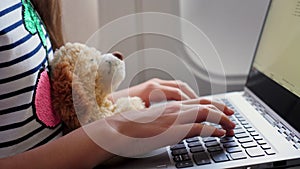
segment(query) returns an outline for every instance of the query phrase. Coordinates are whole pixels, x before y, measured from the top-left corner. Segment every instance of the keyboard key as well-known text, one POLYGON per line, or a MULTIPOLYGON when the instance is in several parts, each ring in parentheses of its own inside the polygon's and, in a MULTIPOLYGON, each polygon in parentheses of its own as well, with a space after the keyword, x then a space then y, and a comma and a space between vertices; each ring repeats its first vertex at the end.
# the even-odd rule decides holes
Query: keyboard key
POLYGON ((243 117, 239 114, 235 114, 235 117, 238 119, 242 119, 243 117))
POLYGON ((281 128, 277 131, 281 134, 284 133, 285 130, 282 128, 281 128))
POLYGON ((227 117, 231 120, 235 120, 236 119, 232 116, 227 117))
POLYGON ((202 139, 204 143, 205 142, 206 144, 206 142, 215 141, 216 141, 216 138, 212 137, 207 137, 202 139))
POLYGON ((251 132, 250 135, 254 137, 255 136, 259 136, 259 133, 255 132, 251 132))
POLYGON ((238 146, 238 143, 234 142, 227 142, 229 143, 224 143, 223 146, 225 148, 234 147, 238 146))
POLYGON ((241 128, 239 129, 234 129, 234 133, 237 134, 241 133, 245 133, 245 130, 241 128))
POLYGON ((194 142, 188 143, 188 147, 189 147, 192 148, 190 147, 202 146, 201 142, 197 141, 199 142, 194 142))
POLYGON ((283 124, 279 122, 280 123, 276 123, 276 126, 279 128, 283 128, 285 126, 283 124))
POLYGON ((186 161, 182 162, 179 162, 174 165, 178 168, 182 168, 191 167, 193 166, 193 162, 191 161, 186 161))
POLYGON ((242 151, 240 152, 230 153, 230 155, 233 160, 246 159, 247 157, 247 155, 243 152, 242 151))
POLYGON ((257 142, 259 145, 263 145, 267 143, 263 140, 257 140, 257 142))
POLYGON ((293 135, 292 140, 293 142, 297 142, 298 141, 296 137, 294 136, 293 135))
POLYGON ((237 119, 241 122, 243 122, 247 120, 242 117, 240 117, 237 119))
POLYGON ((300 143, 300 138, 299 138, 295 136, 293 136, 293 141, 296 142, 300 143))
POLYGON ((179 162, 191 160, 191 159, 188 154, 184 154, 182 155, 178 155, 173 157, 173 159, 175 162, 179 162))
POLYGON ((240 113, 236 110, 234 108, 235 112, 234 114, 236 115, 240 115, 240 113))
POLYGON ((201 152, 205 151, 204 147, 200 146, 196 147, 194 147, 190 148, 190 152, 192 153, 201 152))
POLYGON ((292 132, 288 129, 287 128, 284 132, 284 134, 287 134, 285 135, 290 136, 292 132))
POLYGON ((177 156, 173 156, 173 160, 176 162, 182 161, 181 158, 181 156, 179 155, 177 156))
POLYGON ((250 133, 253 132, 255 132, 255 129, 254 128, 250 128, 246 130, 250 133))
POLYGON ((238 139, 248 137, 250 136, 246 133, 241 133, 239 134, 235 134, 235 137, 238 139))
POLYGON ((237 141, 240 143, 254 142, 252 141, 254 140, 250 137, 244 137, 246 138, 242 138, 237 141))
POLYGON ((291 131, 290 136, 294 138, 295 136, 296 135, 292 132, 291 131))
POLYGON ((264 145, 263 145, 260 147, 264 150, 271 149, 271 146, 270 146, 266 144, 264 145))
POLYGON ((243 125, 242 123, 247 121, 242 117, 236 119, 243 125))
POLYGON ((229 153, 239 152, 242 151, 241 147, 228 147, 230 148, 226 148, 226 151, 229 153))
POLYGON ((241 125, 237 124, 236 123, 235 129, 241 129, 242 128, 241 125))
POLYGON ((248 124, 247 125, 243 125, 245 129, 249 129, 253 127, 252 126, 248 124))
POLYGON ((254 140, 259 141, 257 140, 262 140, 264 139, 260 136, 254 136, 254 138, 253 136, 254 140))
POLYGON ((265 113, 264 117, 270 124, 274 126, 274 125, 276 122, 270 115, 266 114, 265 113))
POLYGON ((268 155, 272 155, 276 154, 274 150, 272 149, 267 149, 269 150, 265 150, 266 154, 268 155))
POLYGON ((246 121, 241 121, 242 126, 243 125, 247 125, 249 123, 246 121))
POLYGON ((211 147, 219 145, 219 142, 215 141, 211 141, 213 142, 206 142, 205 145, 207 147, 211 147))
POLYGON ((295 145, 294 143, 294 147, 297 149, 300 149, 300 143, 296 143, 295 145))
POLYGON ((216 162, 220 162, 229 161, 230 160, 226 154, 224 153, 226 152, 221 151, 220 152, 216 152, 210 153, 211 156, 214 161, 214 162, 218 163, 216 162))
POLYGON ((173 156, 179 155, 186 154, 188 153, 186 149, 176 149, 178 150, 173 150, 172 153, 173 156))
POLYGON ((246 150, 246 153, 251 157, 258 157, 266 155, 265 154, 265 152, 259 147, 255 147, 251 148, 247 148, 246 150))
POLYGON ((213 147, 209 147, 207 148, 208 152, 211 152, 222 151, 222 148, 220 146, 217 146, 213 147))
POLYGON ((172 150, 181 149, 185 149, 186 148, 184 144, 177 144, 170 146, 171 151, 172 150))
POLYGON ((185 154, 181 155, 182 160, 185 161, 190 160, 191 159, 189 155, 188 154, 185 154))
POLYGON ((254 142, 246 142, 248 143, 244 143, 243 142, 242 147, 245 148, 257 147, 257 144, 254 142))
POLYGON ((231 142, 234 141, 234 137, 222 137, 221 139, 220 137, 220 142, 223 143, 231 142))
POLYGON ((287 136, 285 137, 287 141, 290 141, 292 138, 289 136, 287 136))
POLYGON ((211 163, 209 156, 204 152, 200 153, 197 153, 193 154, 193 158, 196 164, 196 165, 200 165, 209 164, 211 163))
POLYGON ((194 138, 190 138, 186 139, 187 144, 188 143, 195 142, 199 141, 199 138, 197 137, 192 137, 194 138))

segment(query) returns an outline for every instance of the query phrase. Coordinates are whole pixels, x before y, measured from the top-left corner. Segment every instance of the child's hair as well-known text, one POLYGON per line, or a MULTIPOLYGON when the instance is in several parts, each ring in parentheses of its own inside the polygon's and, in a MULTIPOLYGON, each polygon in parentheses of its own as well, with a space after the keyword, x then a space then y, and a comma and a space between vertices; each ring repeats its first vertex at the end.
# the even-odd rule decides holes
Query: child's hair
POLYGON ((31 0, 32 3, 39 14, 44 23, 49 34, 51 40, 52 46, 54 50, 58 48, 64 44, 64 41, 62 29, 62 21, 61 4, 61 0, 31 0))

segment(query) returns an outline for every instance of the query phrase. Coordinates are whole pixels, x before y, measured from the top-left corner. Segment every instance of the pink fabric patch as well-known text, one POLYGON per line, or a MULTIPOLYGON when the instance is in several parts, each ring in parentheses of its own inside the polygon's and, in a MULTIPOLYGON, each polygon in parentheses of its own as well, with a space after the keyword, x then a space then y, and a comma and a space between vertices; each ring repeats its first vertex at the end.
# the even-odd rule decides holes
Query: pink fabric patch
POLYGON ((57 126, 60 122, 60 119, 58 115, 54 111, 52 107, 51 100, 51 91, 50 80, 48 74, 46 70, 44 70, 40 75, 40 77, 38 81, 35 98, 35 104, 36 114, 39 120, 48 127, 53 127, 57 126))

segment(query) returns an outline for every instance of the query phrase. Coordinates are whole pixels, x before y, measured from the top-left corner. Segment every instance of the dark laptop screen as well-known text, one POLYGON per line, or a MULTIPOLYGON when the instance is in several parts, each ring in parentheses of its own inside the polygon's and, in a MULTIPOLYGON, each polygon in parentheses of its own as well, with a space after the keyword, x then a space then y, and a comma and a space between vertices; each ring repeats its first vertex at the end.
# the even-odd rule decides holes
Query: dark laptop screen
POLYGON ((300 132, 300 98, 299 100, 300 92, 300 0, 273 0, 270 4, 269 9, 257 48, 253 65, 248 78, 246 86, 266 103, 275 111, 295 128, 300 132))

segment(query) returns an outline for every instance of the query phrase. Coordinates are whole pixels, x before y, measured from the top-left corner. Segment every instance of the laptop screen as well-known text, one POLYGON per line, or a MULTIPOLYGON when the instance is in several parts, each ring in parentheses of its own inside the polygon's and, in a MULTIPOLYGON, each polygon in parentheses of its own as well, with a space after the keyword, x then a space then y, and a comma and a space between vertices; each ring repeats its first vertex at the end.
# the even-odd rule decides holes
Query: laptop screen
POLYGON ((298 120, 300 117, 300 40, 300 0, 273 0, 270 4, 269 9, 256 51, 255 57, 252 68, 249 75, 246 86, 269 106, 294 127, 299 131, 300 127, 298 120))

